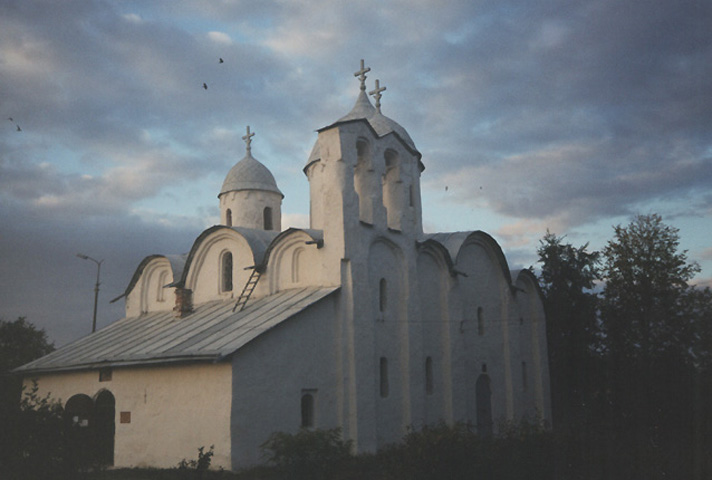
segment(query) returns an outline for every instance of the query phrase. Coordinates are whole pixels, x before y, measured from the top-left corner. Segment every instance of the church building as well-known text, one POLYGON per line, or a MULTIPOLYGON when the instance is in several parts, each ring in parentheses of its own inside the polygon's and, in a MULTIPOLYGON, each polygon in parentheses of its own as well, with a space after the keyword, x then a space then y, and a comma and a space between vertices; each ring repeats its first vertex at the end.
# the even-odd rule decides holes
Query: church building
POLYGON ((213 466, 234 470, 262 462, 260 446, 275 431, 340 428, 344 439, 353 440, 356 452, 370 452, 400 440, 409 429, 439 422, 469 422, 481 436, 494 435, 502 421, 551 420, 545 314, 536 277, 528 270, 510 271, 500 246, 490 235, 479 230, 437 233, 423 233, 420 180, 425 168, 421 154, 405 128, 381 113, 382 88, 376 79, 372 105, 366 85, 364 61, 356 75, 361 88, 351 112, 321 129, 303 170, 310 187, 310 228, 281 228, 282 194, 269 170, 253 156, 253 134, 247 126, 245 156, 229 171, 219 192, 220 223, 201 232, 187 254, 150 255, 141 261, 123 294, 125 318, 17 369, 27 384, 36 379, 41 394, 49 394, 64 405, 70 434, 94 446, 102 463, 119 467, 174 467, 183 459, 197 458, 197 448, 214 446, 213 466))

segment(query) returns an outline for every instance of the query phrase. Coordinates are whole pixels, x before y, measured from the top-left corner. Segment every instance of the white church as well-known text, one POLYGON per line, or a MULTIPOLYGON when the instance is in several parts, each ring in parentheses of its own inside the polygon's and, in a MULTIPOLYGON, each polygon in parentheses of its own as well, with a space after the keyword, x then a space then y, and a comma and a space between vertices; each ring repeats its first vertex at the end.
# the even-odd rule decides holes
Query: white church
POLYGON ((482 436, 495 434, 501 421, 550 420, 550 404, 545 315, 536 277, 528 270, 510 271, 499 244, 483 231, 423 233, 420 180, 424 167, 419 151, 404 128, 380 112, 381 88, 376 80, 374 107, 367 94, 364 62, 357 73, 361 89, 352 111, 320 130, 304 169, 310 187, 310 229, 281 228, 282 194, 269 170, 252 155, 252 134, 247 126, 246 154, 228 173, 219 193, 220 223, 200 233, 187 255, 152 255, 141 261, 124 293, 126 317, 18 369, 28 384, 35 378, 42 394, 49 394, 64 404, 70 435, 99 451, 100 462, 121 467, 175 467, 181 459, 196 457, 198 447, 214 445, 213 467, 237 469, 262 462, 260 446, 272 432, 339 427, 358 452, 370 452, 401 439, 408 429, 439 422, 469 422, 482 436))

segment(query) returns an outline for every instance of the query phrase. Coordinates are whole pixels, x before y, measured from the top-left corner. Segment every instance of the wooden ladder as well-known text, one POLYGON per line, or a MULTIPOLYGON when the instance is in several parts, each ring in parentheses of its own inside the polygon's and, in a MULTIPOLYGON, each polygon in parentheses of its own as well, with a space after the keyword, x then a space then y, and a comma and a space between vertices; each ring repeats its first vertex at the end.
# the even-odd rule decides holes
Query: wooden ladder
POLYGON ((253 269, 232 311, 235 312, 239 306, 241 312, 245 307, 261 276, 261 273, 254 267, 248 267, 245 269, 253 269))

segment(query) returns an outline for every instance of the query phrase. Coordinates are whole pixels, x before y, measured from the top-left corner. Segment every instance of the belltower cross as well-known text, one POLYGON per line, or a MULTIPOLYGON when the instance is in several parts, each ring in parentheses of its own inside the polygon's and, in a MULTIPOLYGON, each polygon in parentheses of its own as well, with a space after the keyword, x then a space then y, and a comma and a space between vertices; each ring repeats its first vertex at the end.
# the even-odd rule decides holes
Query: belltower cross
POLYGON ((365 82, 367 77, 366 78, 366 73, 370 72, 370 67, 365 67, 364 63, 364 59, 360 59, 360 70, 354 73, 354 76, 359 78, 361 84, 360 87, 361 90, 364 91, 366 90, 365 82))

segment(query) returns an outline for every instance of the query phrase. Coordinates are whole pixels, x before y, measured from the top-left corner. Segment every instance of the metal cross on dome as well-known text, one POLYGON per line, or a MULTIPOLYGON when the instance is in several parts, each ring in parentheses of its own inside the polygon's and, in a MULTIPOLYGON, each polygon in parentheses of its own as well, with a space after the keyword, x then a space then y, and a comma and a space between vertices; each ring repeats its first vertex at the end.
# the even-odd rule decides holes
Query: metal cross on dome
POLYGON ((375 83, 376 87, 375 89, 369 92, 369 95, 373 95, 376 100, 375 106, 379 114, 380 112, 381 114, 381 105, 380 100, 382 96, 381 92, 385 91, 387 87, 380 87, 379 79, 376 79, 375 83))
POLYGON ((242 137, 246 144, 246 149, 248 153, 251 152, 251 144, 252 140, 251 139, 255 134, 254 132, 250 133, 250 126, 248 125, 246 129, 246 135, 242 137))
POLYGON ((366 73, 370 72, 370 67, 365 67, 364 64, 364 59, 360 59, 360 70, 354 73, 354 76, 359 78, 360 82, 361 82, 360 89, 365 92, 366 88, 365 84, 366 78, 366 73))

